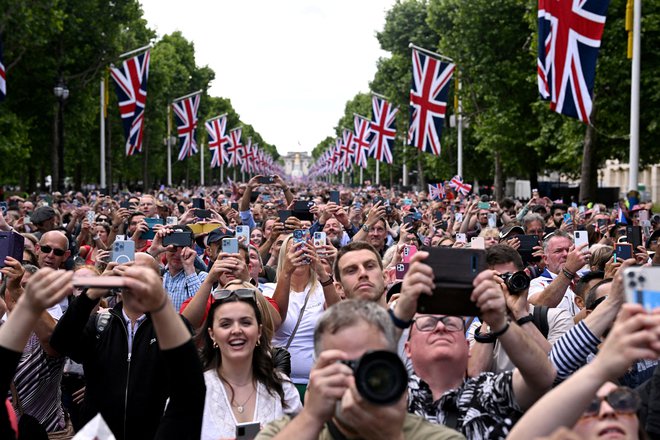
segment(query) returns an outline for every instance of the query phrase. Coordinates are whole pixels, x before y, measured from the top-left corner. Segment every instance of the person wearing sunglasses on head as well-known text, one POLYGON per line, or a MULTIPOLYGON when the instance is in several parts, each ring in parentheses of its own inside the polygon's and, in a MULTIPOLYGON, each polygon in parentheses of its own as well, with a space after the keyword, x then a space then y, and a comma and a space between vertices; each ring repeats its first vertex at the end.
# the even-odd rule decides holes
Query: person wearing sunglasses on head
POLYGON ((618 387, 611 381, 623 375, 637 359, 657 359, 660 355, 660 314, 657 309, 652 313, 646 312, 640 304, 625 304, 622 309, 608 337, 605 341, 594 361, 583 367, 560 385, 548 393, 533 406, 516 425, 507 439, 513 440, 526 439, 549 435, 559 427, 570 427, 575 438, 586 439, 607 438, 640 439, 648 438, 637 415, 640 400, 632 390, 618 387))
POLYGON ((236 437, 236 425, 240 423, 259 422, 262 426, 287 414, 296 415, 302 408, 298 393, 292 382, 276 368, 271 351, 270 341, 273 333, 272 321, 264 298, 252 285, 237 280, 213 292, 214 300, 208 315, 203 333, 202 359, 205 371, 204 376, 207 389, 203 419, 201 440, 236 437))

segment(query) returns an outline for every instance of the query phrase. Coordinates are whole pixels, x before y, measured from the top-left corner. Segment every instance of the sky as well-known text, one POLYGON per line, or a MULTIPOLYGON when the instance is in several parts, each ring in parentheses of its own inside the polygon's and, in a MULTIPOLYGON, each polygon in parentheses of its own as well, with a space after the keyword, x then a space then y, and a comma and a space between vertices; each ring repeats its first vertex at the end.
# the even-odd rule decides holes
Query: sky
POLYGON ((396 0, 212 0, 140 0, 148 25, 160 36, 179 30, 186 39, 194 43, 197 66, 207 65, 215 71, 215 78, 209 90, 209 95, 229 98, 242 121, 253 126, 266 142, 276 145, 280 155, 295 151, 310 151, 327 136, 334 136, 334 127, 343 115, 346 102, 360 92, 369 92, 368 84, 375 75, 377 58, 389 56, 379 46, 375 33, 383 29, 386 13, 396 0))

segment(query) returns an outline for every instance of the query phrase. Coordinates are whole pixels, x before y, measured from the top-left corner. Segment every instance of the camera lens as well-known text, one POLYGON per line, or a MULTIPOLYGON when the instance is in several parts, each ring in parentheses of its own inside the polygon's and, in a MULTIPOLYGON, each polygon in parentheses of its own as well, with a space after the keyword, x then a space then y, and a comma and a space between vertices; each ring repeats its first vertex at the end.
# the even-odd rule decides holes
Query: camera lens
POLYGON ((355 374, 356 386, 361 395, 370 402, 379 405, 389 405, 399 400, 407 388, 408 375, 404 365, 396 354, 388 351, 372 351, 365 354, 358 362, 354 370, 355 374))
POLYGON ((502 278, 505 282, 510 293, 515 294, 519 293, 529 288, 530 283, 530 279, 528 275, 523 271, 519 271, 512 274, 503 274, 502 278))

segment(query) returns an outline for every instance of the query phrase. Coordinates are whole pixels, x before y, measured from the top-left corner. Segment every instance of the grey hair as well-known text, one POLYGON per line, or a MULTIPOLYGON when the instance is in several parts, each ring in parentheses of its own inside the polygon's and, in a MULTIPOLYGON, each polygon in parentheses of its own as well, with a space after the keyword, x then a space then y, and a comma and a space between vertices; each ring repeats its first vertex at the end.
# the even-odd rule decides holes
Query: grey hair
POLYGON ((353 299, 341 301, 328 308, 317 322, 314 334, 314 346, 315 356, 319 355, 321 351, 321 339, 324 334, 334 334, 343 329, 353 327, 361 321, 379 329, 386 339, 388 343, 388 349, 395 353, 397 349, 397 344, 396 331, 392 322, 385 308, 372 301, 353 299))
POLYGON ((523 226, 524 229, 527 230, 528 225, 535 221, 541 223, 541 225, 544 225, 545 223, 544 219, 540 214, 536 213, 530 213, 526 215, 525 215, 522 220, 523 226))
POLYGON ((551 240, 555 238, 566 238, 570 240, 572 244, 573 242, 573 238, 571 235, 564 231, 559 229, 557 229, 554 231, 545 238, 543 242, 543 251, 547 256, 547 249, 551 240))

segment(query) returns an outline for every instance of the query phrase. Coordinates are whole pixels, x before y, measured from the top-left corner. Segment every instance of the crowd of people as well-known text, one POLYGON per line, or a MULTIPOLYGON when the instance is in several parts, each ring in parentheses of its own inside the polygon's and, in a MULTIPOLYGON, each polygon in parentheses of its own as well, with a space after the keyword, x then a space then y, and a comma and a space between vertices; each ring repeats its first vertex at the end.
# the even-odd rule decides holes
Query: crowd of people
POLYGON ((442 197, 422 191, 293 182, 279 176, 254 176, 247 182, 214 187, 168 188, 147 192, 77 192, 6 196, 0 217, 0 390, 7 398, 0 412, 0 439, 69 439, 100 415, 116 439, 371 439, 532 439, 660 438, 660 310, 627 301, 624 275, 637 268, 659 266, 660 219, 650 202, 622 200, 613 207, 594 201, 582 205, 547 198, 535 191, 527 201, 456 193, 448 188, 442 197), (445 313, 461 302, 477 311, 445 313), (460 285, 464 294, 441 296, 460 285))

